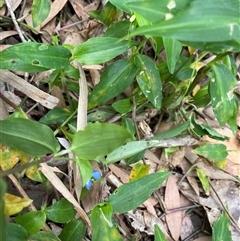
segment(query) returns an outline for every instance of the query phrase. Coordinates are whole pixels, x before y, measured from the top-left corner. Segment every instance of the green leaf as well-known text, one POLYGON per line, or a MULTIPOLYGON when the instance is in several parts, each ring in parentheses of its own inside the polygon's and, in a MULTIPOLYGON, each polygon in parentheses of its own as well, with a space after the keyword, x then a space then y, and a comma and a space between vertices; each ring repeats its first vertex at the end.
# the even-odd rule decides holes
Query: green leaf
POLYGON ((226 140, 230 139, 228 137, 223 135, 219 133, 214 129, 211 127, 207 125, 198 123, 192 116, 191 119, 191 127, 194 133, 198 135, 200 137, 204 135, 207 135, 212 138, 218 140, 226 140))
POLYGON ((62 46, 53 46, 49 44, 44 43, 29 42, 25 42, 27 43, 22 43, 16 44, 2 51, 0 55, 1 69, 17 70, 18 71, 32 72, 45 71, 49 69, 60 69, 65 67, 69 65, 70 63, 69 59, 71 55, 70 51, 66 48, 62 46))
MULTIPOLYGON (((189 3, 180 11, 175 14, 166 14, 165 20, 158 23, 155 23, 149 26, 144 26, 137 29, 131 34, 129 36, 146 34, 145 35, 168 37, 176 39, 188 45, 214 52, 224 52, 229 51, 238 52, 240 47, 240 34, 239 27, 240 29, 239 18, 239 0, 223 1, 225 0, 214 0, 210 1, 206 0, 195 0, 187 2, 189 3)), ((171 13, 177 4, 173 1, 176 4, 171 6, 171 13)))
POLYGON ((225 212, 223 212, 217 221, 213 224, 213 229, 212 227, 213 233, 212 240, 215 241, 232 241, 232 235, 230 229, 229 231, 230 224, 230 220, 228 216, 225 212))
POLYGON ((160 1, 156 0, 146 1, 141 1, 137 0, 139 1, 128 1, 125 5, 125 7, 134 12, 136 12, 152 23, 155 23, 165 19, 169 16, 173 16, 173 14, 175 14, 180 10, 187 4, 187 0, 177 1, 162 0, 160 1))
POLYGON ((109 26, 114 21, 116 17, 118 12, 115 6, 114 6, 109 2, 107 2, 103 8, 98 18, 98 20, 99 20, 107 26, 109 26))
POLYGON ((155 223, 154 228, 154 241, 167 241, 167 240, 163 233, 157 225, 155 223))
POLYGON ((209 196, 210 194, 210 186, 209 181, 205 173, 202 169, 197 168, 196 170, 197 172, 198 177, 201 183, 206 195, 209 196))
POLYGON ((212 66, 213 74, 213 76, 209 82, 209 88, 211 99, 213 110, 217 119, 220 124, 220 125, 224 125, 230 118, 234 116, 235 106, 235 99, 234 97, 235 95, 233 91, 236 82, 235 78, 231 72, 225 65, 221 64, 217 64, 212 66))
MULTIPOLYGON (((21 225, 13 223, 7 223, 6 228, 6 239, 2 239, 2 240, 7 241, 28 241, 28 234, 26 230, 21 225)), ((1 234, 2 236, 2 233, 1 234)))
POLYGON ((163 43, 165 48, 167 63, 168 68, 170 73, 173 74, 175 69, 176 64, 178 60, 180 54, 182 50, 182 44, 178 41, 174 39, 165 37, 163 37, 163 43))
POLYGON ((106 68, 101 76, 100 81, 94 88, 89 98, 89 108, 92 108, 98 105, 106 102, 122 93, 132 82, 136 74, 137 70, 137 69, 134 64, 126 60, 122 59, 117 61, 112 64, 107 68, 106 68))
POLYGON ((91 179, 93 171, 93 168, 90 162, 85 160, 82 160, 78 158, 76 158, 76 161, 78 165, 79 169, 81 173, 82 184, 83 188, 90 179, 91 179))
POLYGON ((51 206, 45 209, 46 214, 48 219, 58 223, 66 223, 73 219, 76 213, 76 212, 73 207, 73 206, 70 202, 65 199, 60 199, 62 200, 58 201, 51 206), (61 214, 65 213, 64 214, 64 215, 61 214))
POLYGON ((128 33, 130 25, 130 24, 129 20, 123 20, 125 21, 121 21, 114 24, 114 25, 107 29, 105 35, 104 33, 104 37, 110 37, 121 38, 125 37, 128 33))
POLYGON ((129 42, 124 40, 125 41, 120 41, 120 39, 111 37, 97 37, 95 38, 90 38, 89 40, 82 44, 77 45, 73 50, 73 58, 75 59, 82 64, 87 64, 91 65, 104 63, 123 53, 127 51, 129 47, 129 42))
POLYGON ((46 215, 44 211, 40 210, 38 211, 33 211, 16 217, 15 220, 16 223, 21 225, 26 229, 29 234, 34 234, 38 232, 42 228, 46 221, 46 215))
POLYGON ((2 236, 1 235, 2 240, 5 240, 6 238, 6 220, 4 212, 5 206, 4 202, 4 198, 7 186, 5 180, 1 178, 0 179, 0 233, 2 236))
POLYGON ((160 76, 159 71, 156 67, 155 63, 148 57, 147 56, 138 54, 135 58, 135 63, 138 68, 139 71, 136 77, 137 79, 138 84, 146 98, 155 106, 155 108, 159 109, 161 108, 162 98, 162 84, 160 76))
POLYGON ((30 240, 39 241, 62 241, 52 232, 41 231, 36 234, 32 235, 30 240))
POLYGON ((102 203, 104 204, 99 204, 94 207, 91 213, 91 221, 93 232, 92 237, 92 241, 121 241, 123 240, 120 234, 117 229, 113 223, 112 218, 112 213, 113 211, 111 205, 108 203, 102 203))
POLYGON ((187 130, 189 126, 190 122, 188 121, 187 121, 183 123, 175 126, 169 130, 163 132, 156 135, 152 138, 150 139, 153 140, 160 140, 172 138, 177 136, 181 134, 187 130))
POLYGON ((50 11, 51 5, 49 0, 33 0, 31 11, 33 24, 33 27, 35 27, 42 23, 47 17, 50 11))
POLYGON ((129 99, 123 99, 118 101, 117 101, 112 104, 112 106, 115 110, 121 114, 124 114, 130 112, 132 110, 131 103, 129 99))
POLYGON ((52 124, 62 124, 67 118, 71 116, 72 113, 66 108, 55 108, 51 110, 38 121, 40 122, 47 125, 52 124))
POLYGON ((86 225, 83 220, 79 218, 80 219, 73 220, 66 224, 63 229, 59 236, 59 238, 63 241, 76 241, 83 240, 81 239, 85 236, 86 230, 86 225))
POLYGON ((125 145, 121 146, 109 154, 107 156, 106 160, 106 164, 110 164, 132 156, 137 154, 142 151, 152 147, 155 147, 158 143, 159 142, 154 140, 152 141, 137 141, 129 142, 125 145))
POLYGON ((9 146, 20 150, 29 154, 30 155, 35 156, 58 152, 60 148, 59 144, 55 138, 52 130, 47 126, 43 124, 33 121, 27 119, 19 118, 14 118, 10 119, 0 120, 0 143, 4 143, 4 144, 9 146))
POLYGON ((70 149, 75 152, 76 155, 82 159, 86 159, 90 160, 95 158, 99 156, 104 156, 108 154, 112 151, 125 143, 131 139, 131 134, 124 128, 120 126, 114 124, 102 123, 89 123, 85 129, 77 132, 74 136, 71 148, 70 149))
POLYGON ((226 149, 226 146, 222 144, 208 144, 203 146, 202 146, 193 150, 193 153, 203 156, 206 158, 218 161, 224 160, 227 157, 228 153, 226 149))
POLYGON ((136 208, 149 198, 153 192, 159 188, 161 184, 165 181, 170 174, 169 172, 156 172, 158 173, 151 174, 143 177, 137 180, 123 185, 117 188, 113 194, 109 196, 108 202, 112 205, 114 214, 115 213, 123 213, 132 210, 136 208))

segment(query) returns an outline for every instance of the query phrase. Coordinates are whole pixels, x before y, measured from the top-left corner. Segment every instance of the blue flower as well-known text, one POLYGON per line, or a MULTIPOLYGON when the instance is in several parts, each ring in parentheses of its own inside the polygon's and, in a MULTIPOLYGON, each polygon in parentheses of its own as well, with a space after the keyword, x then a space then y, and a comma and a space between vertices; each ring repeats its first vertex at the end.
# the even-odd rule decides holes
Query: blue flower
POLYGON ((92 186, 94 181, 100 179, 101 177, 101 173, 97 170, 93 170, 91 179, 86 183, 85 188, 88 190, 90 190, 92 186))
POLYGON ((91 179, 86 183, 85 188, 88 190, 90 190, 93 184, 92 180, 91 179))
POLYGON ((96 180, 100 179, 101 177, 101 173, 97 170, 93 170, 92 177, 96 180))

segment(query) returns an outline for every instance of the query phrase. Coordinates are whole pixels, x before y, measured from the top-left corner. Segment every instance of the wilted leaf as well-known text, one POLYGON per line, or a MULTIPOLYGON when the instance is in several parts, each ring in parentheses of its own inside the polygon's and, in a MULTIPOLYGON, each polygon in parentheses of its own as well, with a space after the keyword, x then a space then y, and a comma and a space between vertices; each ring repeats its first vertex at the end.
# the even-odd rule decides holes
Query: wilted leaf
POLYGON ((197 168, 197 170, 196 168, 197 174, 204 190, 206 195, 209 196, 210 194, 210 185, 207 177, 205 173, 202 169, 197 168))
MULTIPOLYGON (((178 208, 181 206, 180 196, 178 188, 176 181, 176 178, 172 175, 170 175, 168 179, 166 184, 165 197, 165 202, 167 209, 168 210, 178 208)), ((166 221, 170 232, 174 240, 178 240, 181 232, 182 219, 182 215, 181 211, 177 211, 179 212, 172 212, 167 214, 166 217, 166 221)))
POLYGON ((27 162, 29 161, 29 158, 27 154, 23 152, 13 148, 5 146, 6 145, 0 144, 0 165, 3 171, 6 170, 8 170, 14 167, 20 160, 26 163, 27 162))
POLYGON ((150 167, 150 165, 147 165, 139 163, 135 165, 132 169, 130 173, 129 181, 131 181, 138 180, 138 179, 147 175, 149 171, 150 167))
POLYGON ((24 208, 28 206, 32 203, 33 200, 31 199, 18 197, 14 195, 7 193, 6 193, 4 197, 5 209, 5 215, 10 216, 20 212, 24 208))

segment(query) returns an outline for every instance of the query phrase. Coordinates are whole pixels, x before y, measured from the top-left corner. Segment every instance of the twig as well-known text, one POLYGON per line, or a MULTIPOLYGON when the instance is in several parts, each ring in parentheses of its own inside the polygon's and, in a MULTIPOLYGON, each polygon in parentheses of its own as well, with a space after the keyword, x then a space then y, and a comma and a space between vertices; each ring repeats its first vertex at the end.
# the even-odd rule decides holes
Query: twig
POLYGON ((18 33, 20 38, 22 41, 23 42, 27 42, 23 35, 21 28, 20 28, 15 16, 14 12, 13 12, 10 4, 8 0, 5 0, 6 5, 11 16, 13 22, 18 33))
MULTIPOLYGON (((8 176, 9 178, 12 182, 16 188, 22 196, 23 197, 29 199, 29 198, 27 194, 23 189, 19 183, 16 178, 13 174, 9 174, 8 176)), ((31 203, 28 207, 30 211, 37 211, 36 207, 31 203)), ((46 223, 45 223, 42 229, 45 231, 51 232, 52 230, 50 229, 46 223)))
POLYGON ((208 179, 209 183, 212 189, 221 205, 223 209, 227 214, 228 215, 231 222, 238 231, 239 232, 240 232, 240 228, 234 218, 232 217, 223 203, 217 192, 213 186, 209 178, 208 179))

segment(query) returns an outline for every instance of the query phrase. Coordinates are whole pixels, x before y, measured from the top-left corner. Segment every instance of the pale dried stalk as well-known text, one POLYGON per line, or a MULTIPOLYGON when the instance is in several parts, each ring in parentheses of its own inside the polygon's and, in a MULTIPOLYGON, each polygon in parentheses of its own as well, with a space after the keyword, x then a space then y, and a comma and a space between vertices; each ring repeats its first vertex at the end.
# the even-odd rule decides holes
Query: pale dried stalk
POLYGON ((39 103, 49 109, 52 109, 57 106, 57 104, 59 100, 55 97, 49 94, 42 91, 36 87, 26 81, 18 76, 7 70, 0 70, 0 76, 1 80, 7 83, 13 87, 17 89, 38 103, 39 103))
POLYGON ((79 215, 84 221, 88 226, 89 228, 91 227, 89 218, 76 200, 67 188, 52 170, 46 163, 41 163, 40 165, 40 169, 41 171, 51 183, 67 200, 72 203, 75 209, 79 215))

